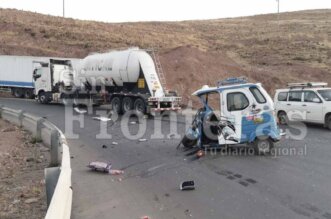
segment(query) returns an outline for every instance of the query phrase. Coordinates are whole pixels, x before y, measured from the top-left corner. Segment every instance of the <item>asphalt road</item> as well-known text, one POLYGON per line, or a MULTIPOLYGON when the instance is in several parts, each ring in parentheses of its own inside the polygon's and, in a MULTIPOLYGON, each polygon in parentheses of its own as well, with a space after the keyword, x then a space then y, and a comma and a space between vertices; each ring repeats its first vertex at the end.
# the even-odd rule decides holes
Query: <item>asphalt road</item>
MULTIPOLYGON (((72 218, 80 219, 87 218, 113 218, 138 219, 146 215, 153 219, 188 218, 207 219, 232 218, 314 218, 331 219, 331 191, 330 187, 331 179, 331 132, 317 125, 308 125, 308 135, 302 140, 284 140, 276 145, 276 149, 283 150, 283 154, 276 156, 260 156, 238 155, 242 147, 231 149, 232 155, 219 152, 215 154, 208 153, 205 157, 195 161, 191 156, 186 156, 187 152, 175 150, 179 139, 151 139, 151 135, 154 131, 154 120, 147 120, 147 131, 144 137, 148 140, 143 142, 123 138, 120 122, 108 126, 108 133, 112 135, 112 139, 100 139, 96 137, 100 129, 100 122, 92 119, 92 115, 85 115, 84 120, 85 126, 81 129, 78 123, 74 123, 74 133, 79 135, 79 139, 68 139, 72 160, 74 197, 73 201, 72 218), (89 171, 85 165, 94 160, 111 161, 114 169, 124 169, 124 175, 114 176, 89 171), (196 184, 196 191, 179 191, 179 183, 186 180, 194 180, 196 184), (293 148, 297 151, 296 155, 286 155, 286 151, 293 148), (111 145, 114 140, 119 145, 111 145), (108 148, 101 148, 104 144, 108 148)), ((64 107, 60 105, 41 105, 33 101, 16 99, 0 99, 0 103, 12 108, 21 109, 40 116, 44 116, 65 132, 65 124, 64 107)), ((170 123, 162 120, 163 132, 166 136, 170 131, 170 123)), ((183 133, 185 128, 183 123, 178 123, 179 133, 183 133)), ((130 125, 133 132, 139 125, 130 125)))

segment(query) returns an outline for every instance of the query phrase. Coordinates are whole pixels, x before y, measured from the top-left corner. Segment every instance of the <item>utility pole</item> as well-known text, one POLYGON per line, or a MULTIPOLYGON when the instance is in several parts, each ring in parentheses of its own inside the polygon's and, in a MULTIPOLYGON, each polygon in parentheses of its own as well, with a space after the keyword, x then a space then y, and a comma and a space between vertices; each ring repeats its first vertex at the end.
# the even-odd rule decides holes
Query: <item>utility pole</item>
POLYGON ((63 17, 65 17, 65 0, 63 0, 63 17))

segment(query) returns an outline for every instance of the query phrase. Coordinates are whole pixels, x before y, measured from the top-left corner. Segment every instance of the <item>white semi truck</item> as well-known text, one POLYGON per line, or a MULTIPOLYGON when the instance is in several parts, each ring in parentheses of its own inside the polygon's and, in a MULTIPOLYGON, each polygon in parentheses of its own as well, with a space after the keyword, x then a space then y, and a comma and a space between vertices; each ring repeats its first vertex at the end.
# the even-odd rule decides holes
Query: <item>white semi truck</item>
POLYGON ((115 50, 107 53, 90 55, 83 59, 75 69, 72 69, 69 59, 61 62, 56 62, 44 63, 35 74, 35 93, 41 103, 47 103, 51 101, 61 101, 65 103, 72 99, 74 103, 78 104, 89 100, 89 104, 105 104, 110 103, 113 110, 119 114, 132 110, 139 111, 143 113, 147 113, 167 111, 176 111, 181 109, 180 105, 181 98, 174 92, 167 91, 162 85, 153 59, 147 51, 136 48, 132 48, 125 50, 115 50), (54 74, 60 74, 58 80, 54 80, 54 74), (62 69, 62 71, 54 71, 56 64, 58 69, 62 69))
MULTIPOLYGON (((2 55, 0 55, 0 88, 6 89, 10 89, 12 93, 15 97, 22 98, 22 97, 29 98, 34 98, 34 84, 33 75, 34 69, 40 65, 40 63, 48 63, 51 59, 64 60, 68 59, 60 58, 44 57, 26 56, 2 55)), ((77 63, 79 63, 80 59, 75 59, 69 58, 71 64, 75 67, 77 63)))

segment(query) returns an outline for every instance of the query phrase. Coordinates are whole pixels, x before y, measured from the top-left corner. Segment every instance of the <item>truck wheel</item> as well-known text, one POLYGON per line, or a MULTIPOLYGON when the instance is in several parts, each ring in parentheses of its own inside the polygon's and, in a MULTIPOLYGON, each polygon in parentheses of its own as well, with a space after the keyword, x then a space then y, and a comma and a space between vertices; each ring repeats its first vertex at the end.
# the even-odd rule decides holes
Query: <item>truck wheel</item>
POLYGON ((253 145, 254 149, 256 155, 264 155, 269 154, 271 153, 274 146, 274 143, 270 140, 272 139, 266 138, 258 138, 254 141, 253 145))
POLYGON ((43 104, 47 104, 48 102, 48 100, 45 92, 40 92, 38 96, 38 98, 39 102, 43 104))
POLYGON ((134 110, 138 112, 142 112, 140 113, 144 114, 146 113, 146 108, 145 101, 143 99, 139 98, 135 100, 134 105, 134 110))
POLYGON ((121 110, 122 106, 120 97, 116 97, 112 98, 111 102, 112 110, 118 114, 121 114, 122 111, 121 110))
POLYGON ((122 109, 123 113, 125 113, 132 110, 133 108, 133 102, 132 98, 128 97, 124 97, 122 101, 122 109))
POLYGON ((14 88, 13 91, 13 93, 16 98, 20 98, 24 97, 24 93, 23 93, 22 89, 18 88, 14 88))
POLYGON ((196 145, 197 141, 197 139, 192 140, 187 137, 185 136, 187 135, 185 135, 182 140, 182 143, 185 148, 191 148, 196 145))
POLYGON ((288 122, 289 120, 287 115, 286 112, 282 111, 278 113, 278 116, 279 124, 284 125, 288 124, 288 122))
POLYGON ((24 97, 28 99, 33 99, 34 97, 33 90, 29 89, 26 89, 25 92, 24 97))
POLYGON ((326 126, 330 131, 331 129, 331 115, 327 117, 326 122, 326 126))

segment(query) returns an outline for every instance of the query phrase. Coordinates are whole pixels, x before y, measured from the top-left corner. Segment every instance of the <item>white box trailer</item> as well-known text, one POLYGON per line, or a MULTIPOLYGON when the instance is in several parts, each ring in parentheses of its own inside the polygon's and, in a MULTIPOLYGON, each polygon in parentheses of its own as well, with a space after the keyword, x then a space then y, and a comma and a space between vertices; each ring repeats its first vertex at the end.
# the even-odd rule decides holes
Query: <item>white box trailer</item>
MULTIPOLYGON (((20 97, 33 98, 34 94, 34 89, 33 72, 36 66, 36 62, 45 62, 49 61, 52 57, 45 57, 23 56, 0 55, 0 88, 7 88, 11 89, 12 93, 16 97, 20 97)), ((71 59, 73 66, 79 63, 80 59, 71 59)), ((55 58, 58 59, 68 59, 66 58, 55 58)))

